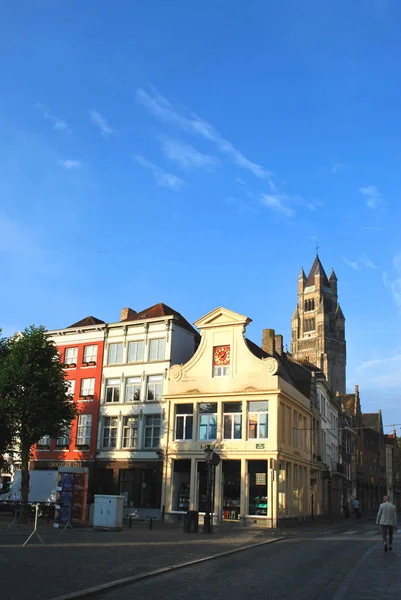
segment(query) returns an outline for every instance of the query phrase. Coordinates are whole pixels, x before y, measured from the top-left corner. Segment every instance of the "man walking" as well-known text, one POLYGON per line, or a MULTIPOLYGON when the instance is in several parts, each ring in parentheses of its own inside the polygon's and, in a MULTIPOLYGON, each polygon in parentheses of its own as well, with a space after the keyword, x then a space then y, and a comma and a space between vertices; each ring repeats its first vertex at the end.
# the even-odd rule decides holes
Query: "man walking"
POLYGON ((394 527, 397 528, 397 521, 396 508, 389 500, 388 496, 383 496, 383 502, 380 506, 377 515, 376 524, 382 526, 382 531, 384 547, 384 551, 387 552, 388 548, 390 551, 392 550, 393 534, 394 527), (388 536, 388 546, 387 543, 387 534, 388 536))
POLYGON ((355 513, 355 518, 358 519, 360 518, 360 513, 359 508, 360 504, 358 499, 355 496, 354 500, 353 505, 355 513))

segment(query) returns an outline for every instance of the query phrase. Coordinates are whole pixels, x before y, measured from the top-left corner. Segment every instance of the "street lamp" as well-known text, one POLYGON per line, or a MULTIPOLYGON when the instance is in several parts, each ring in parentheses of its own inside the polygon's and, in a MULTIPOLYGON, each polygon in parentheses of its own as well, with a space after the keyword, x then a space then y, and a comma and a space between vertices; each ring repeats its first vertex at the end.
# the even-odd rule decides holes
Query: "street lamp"
POLYGON ((213 465, 215 461, 214 457, 217 457, 219 463, 219 458, 217 454, 214 454, 213 449, 210 445, 207 445, 204 450, 205 454, 205 459, 207 466, 207 499, 204 520, 203 533, 213 533, 213 523, 212 504, 212 497, 213 483, 212 478, 213 470, 213 465))

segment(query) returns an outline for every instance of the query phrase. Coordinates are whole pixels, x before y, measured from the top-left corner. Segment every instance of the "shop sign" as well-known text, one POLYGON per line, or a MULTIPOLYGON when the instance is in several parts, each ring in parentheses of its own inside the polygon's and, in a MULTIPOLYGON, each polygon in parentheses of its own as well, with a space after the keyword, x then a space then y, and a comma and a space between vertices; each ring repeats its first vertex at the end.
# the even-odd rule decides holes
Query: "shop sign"
POLYGON ((82 461, 54 461, 48 463, 49 468, 70 467, 74 468, 77 467, 82 467, 83 465, 82 461))
POLYGON ((266 473, 256 473, 256 485, 259 486, 265 486, 266 484, 266 473))
POLYGON ((263 443, 257 443, 256 445, 256 449, 265 449, 265 444, 263 443))

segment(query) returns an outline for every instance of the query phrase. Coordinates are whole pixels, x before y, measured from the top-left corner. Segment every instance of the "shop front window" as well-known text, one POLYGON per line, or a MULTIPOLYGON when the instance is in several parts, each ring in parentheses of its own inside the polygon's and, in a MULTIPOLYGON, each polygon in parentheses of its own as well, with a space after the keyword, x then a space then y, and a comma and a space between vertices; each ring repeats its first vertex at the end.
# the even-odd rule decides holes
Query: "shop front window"
POLYGON ((223 460, 222 465, 223 491, 223 519, 228 520, 239 520, 240 510, 241 477, 241 460, 223 460))
POLYGON ((173 477, 173 501, 172 505, 174 510, 185 512, 189 510, 190 502, 190 486, 191 464, 191 460, 174 460, 173 477))
POLYGON ((217 403, 202 403, 198 405, 199 417, 199 441, 208 440, 215 440, 217 433, 217 403))
POLYGON ((268 512, 267 480, 267 461, 252 461, 248 461, 248 474, 249 488, 248 492, 249 504, 249 515, 256 516, 267 516, 268 512))

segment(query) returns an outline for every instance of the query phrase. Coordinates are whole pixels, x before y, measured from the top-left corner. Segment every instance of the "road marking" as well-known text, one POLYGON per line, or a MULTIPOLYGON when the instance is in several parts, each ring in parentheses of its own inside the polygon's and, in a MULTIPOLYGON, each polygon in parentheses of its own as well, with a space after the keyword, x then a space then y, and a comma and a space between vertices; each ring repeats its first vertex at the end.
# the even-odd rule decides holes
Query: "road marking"
POLYGON ((343 534, 341 535, 353 535, 358 533, 358 531, 354 530, 349 530, 341 533, 343 534))
POLYGON ((362 534, 362 535, 367 536, 377 535, 380 533, 376 530, 370 530, 372 531, 368 531, 362 534))

